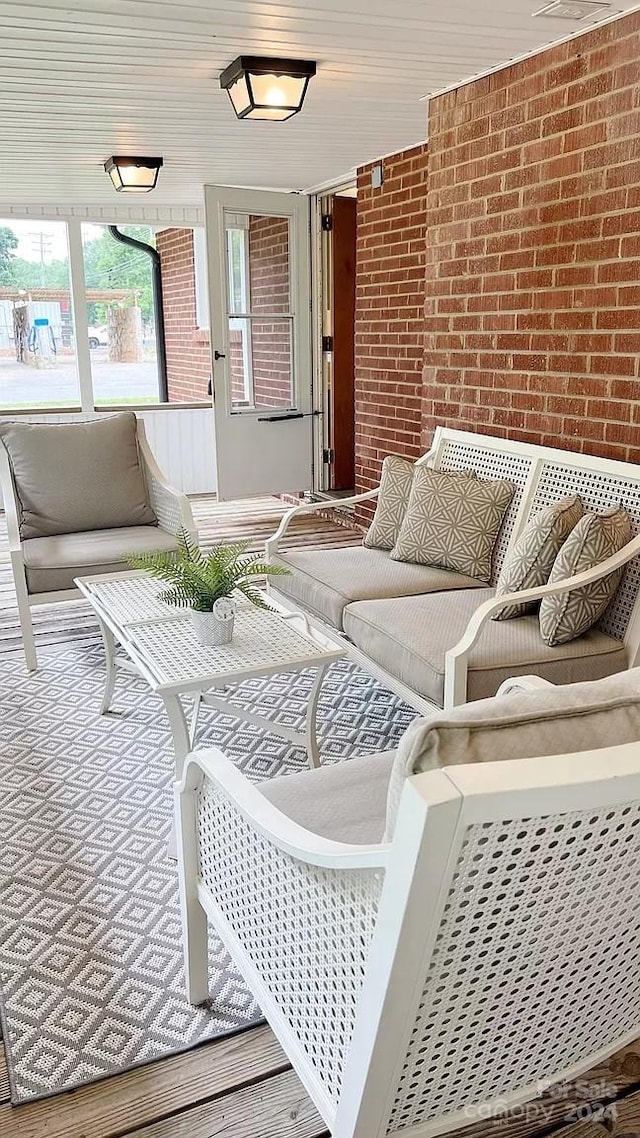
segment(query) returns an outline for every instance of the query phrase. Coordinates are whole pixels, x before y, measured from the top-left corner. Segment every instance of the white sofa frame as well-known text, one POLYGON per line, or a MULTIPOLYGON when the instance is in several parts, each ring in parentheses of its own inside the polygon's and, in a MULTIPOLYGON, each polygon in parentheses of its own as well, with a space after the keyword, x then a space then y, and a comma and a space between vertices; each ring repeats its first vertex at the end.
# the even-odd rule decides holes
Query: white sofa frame
MULTIPOLYGON (((640 649, 640 466, 582 454, 452 429, 437 427, 431 449, 417 462, 438 469, 468 469, 485 478, 506 478, 517 486, 494 552, 492 583, 496 581, 502 562, 523 528, 538 510, 569 493, 579 493, 587 508, 598 512, 620 502, 631 515, 633 538, 621 551, 594 568, 561 581, 484 602, 473 615, 460 641, 446 654, 444 707, 448 709, 466 701, 469 656, 485 624, 507 602, 534 600, 572 590, 596 580, 622 566, 628 566, 616 596, 597 626, 626 644, 628 668, 635 665, 640 649)), ((378 498, 378 487, 350 498, 297 505, 285 514, 275 534, 266 542, 267 560, 277 559, 280 543, 294 518, 306 512, 349 507, 378 498)), ((420 711, 429 712, 434 706, 365 656, 356 646, 350 646, 349 655, 420 711)), ((344 634, 310 614, 325 632, 345 642, 344 634)), ((291 608, 292 600, 274 590, 279 600, 291 608)))
MULTIPOLYGON (((537 1097, 543 1088, 579 1076, 640 1035, 637 952, 640 935, 640 742, 576 755, 451 767, 406 779, 392 844, 350 845, 319 837, 289 820, 218 750, 201 750, 190 755, 175 796, 185 965, 189 999, 197 1005, 208 997, 207 925, 210 920, 240 969, 333 1138, 378 1138, 400 1132, 408 1138, 429 1138, 495 1116, 537 1097)), ((519 677, 502 689, 548 685, 519 677)))
MULTIPOLYGON (((40 605, 83 599, 78 588, 48 592, 34 593, 29 592, 19 527, 20 509, 13 476, 6 448, 0 444, 0 483, 6 519, 10 561, 13 576, 26 665, 29 671, 37 670, 37 658, 31 613, 32 608, 40 605)), ((148 500, 156 515, 160 529, 174 536, 182 526, 197 539, 197 532, 190 504, 186 496, 171 487, 160 470, 147 441, 144 424, 141 419, 136 419, 136 430, 138 454, 147 492, 148 500)))

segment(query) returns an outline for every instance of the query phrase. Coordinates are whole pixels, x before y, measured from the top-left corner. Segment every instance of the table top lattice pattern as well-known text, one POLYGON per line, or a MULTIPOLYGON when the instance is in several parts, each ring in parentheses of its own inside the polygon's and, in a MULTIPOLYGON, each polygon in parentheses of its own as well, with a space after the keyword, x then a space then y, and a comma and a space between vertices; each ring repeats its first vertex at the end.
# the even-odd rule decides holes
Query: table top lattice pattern
POLYGON ((237 603, 233 638, 230 644, 213 647, 204 646, 196 636, 187 610, 177 610, 157 599, 163 587, 151 578, 134 576, 89 584, 88 590, 102 609, 122 631, 127 643, 145 663, 159 685, 178 685, 199 680, 213 682, 218 678, 250 674, 270 669, 285 671, 313 665, 323 659, 336 659, 344 654, 342 648, 322 642, 312 630, 302 631, 298 623, 284 618, 275 612, 262 610, 241 598, 237 603))
POLYGON ((98 582, 88 582, 88 592, 96 598, 114 622, 123 628, 140 622, 183 619, 188 617, 188 610, 169 606, 159 599, 159 595, 163 590, 162 584, 152 578, 140 575, 132 575, 126 578, 118 577, 98 582))

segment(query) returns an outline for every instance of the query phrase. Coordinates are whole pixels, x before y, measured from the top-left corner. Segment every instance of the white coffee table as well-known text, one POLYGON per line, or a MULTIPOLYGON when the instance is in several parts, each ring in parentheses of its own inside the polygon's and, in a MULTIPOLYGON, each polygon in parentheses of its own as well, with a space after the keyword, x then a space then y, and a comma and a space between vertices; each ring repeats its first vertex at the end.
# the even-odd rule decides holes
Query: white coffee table
POLYGON ((269 604, 278 611, 264 612, 242 598, 237 607, 232 643, 217 647, 204 647, 195 636, 188 611, 171 607, 158 600, 163 584, 138 571, 77 578, 76 583, 97 616, 105 648, 106 680, 101 710, 105 714, 111 707, 117 670, 121 668, 142 675, 164 703, 172 733, 176 766, 176 778, 180 777, 185 757, 194 746, 201 703, 212 706, 305 748, 311 768, 320 764, 316 727, 316 712, 322 680, 328 665, 346 655, 345 650, 311 626, 304 614, 288 612, 269 597, 269 604), (237 706, 214 689, 227 689, 251 677, 300 671, 315 668, 315 679, 309 699, 304 733, 237 706), (189 726, 181 697, 193 696, 191 722, 189 726), (118 643, 124 654, 115 655, 118 643))

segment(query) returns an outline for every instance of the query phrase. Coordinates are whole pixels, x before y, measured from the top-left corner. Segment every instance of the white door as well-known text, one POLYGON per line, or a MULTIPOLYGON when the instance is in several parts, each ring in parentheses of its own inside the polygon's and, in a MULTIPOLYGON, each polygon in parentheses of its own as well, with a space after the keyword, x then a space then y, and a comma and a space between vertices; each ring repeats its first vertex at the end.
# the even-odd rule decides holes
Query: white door
POLYGON ((312 483, 312 377, 310 319, 309 199, 301 195, 205 186, 205 213, 207 244, 218 496, 223 499, 311 489, 312 483))

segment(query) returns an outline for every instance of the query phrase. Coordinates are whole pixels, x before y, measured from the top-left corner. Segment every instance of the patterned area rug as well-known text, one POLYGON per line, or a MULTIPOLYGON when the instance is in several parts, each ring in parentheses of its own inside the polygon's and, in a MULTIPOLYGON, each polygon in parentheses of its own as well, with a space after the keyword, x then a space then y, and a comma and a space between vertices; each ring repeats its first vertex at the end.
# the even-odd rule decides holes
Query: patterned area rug
MULTIPOLYGON (((217 938, 210 942, 210 1002, 203 1009, 189 1006, 184 990, 175 863, 166 858, 171 823, 173 750, 162 705, 141 680, 120 675, 112 714, 98 715, 103 683, 103 654, 100 645, 76 645, 41 656, 40 671, 28 679, 18 655, 0 659, 0 1009, 14 1104, 41 1098, 192 1047, 208 1039, 240 1030, 259 1021, 259 1008, 217 938)), ((416 712, 352 664, 341 660, 326 673, 318 721, 323 762, 393 747, 416 712)), ((305 754, 286 742, 212 709, 203 709, 198 745, 218 745, 255 781, 305 768, 305 754)), ((233 698, 257 711, 301 727, 312 675, 305 673, 247 681, 233 698)))

